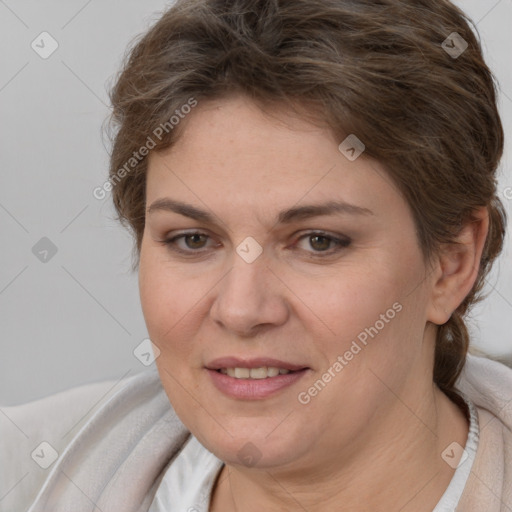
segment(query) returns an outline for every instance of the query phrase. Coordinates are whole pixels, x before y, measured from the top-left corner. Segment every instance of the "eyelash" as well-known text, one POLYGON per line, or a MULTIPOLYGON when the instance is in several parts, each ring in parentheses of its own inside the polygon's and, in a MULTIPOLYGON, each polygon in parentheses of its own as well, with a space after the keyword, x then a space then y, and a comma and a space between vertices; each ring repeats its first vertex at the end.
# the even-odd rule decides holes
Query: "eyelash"
MULTIPOLYGON (((300 236, 293 245, 295 251, 295 245, 302 239, 316 236, 327 239, 331 242, 335 243, 338 246, 334 250, 316 251, 309 253, 313 258, 333 256, 336 253, 348 248, 353 241, 348 238, 339 238, 321 231, 312 231, 300 236)), ((176 242, 178 240, 197 235, 202 235, 212 239, 207 234, 200 232, 191 232, 177 235, 169 239, 158 241, 167 247, 172 251, 183 255, 191 257, 200 255, 206 252, 206 250, 184 250, 177 247, 176 242)))

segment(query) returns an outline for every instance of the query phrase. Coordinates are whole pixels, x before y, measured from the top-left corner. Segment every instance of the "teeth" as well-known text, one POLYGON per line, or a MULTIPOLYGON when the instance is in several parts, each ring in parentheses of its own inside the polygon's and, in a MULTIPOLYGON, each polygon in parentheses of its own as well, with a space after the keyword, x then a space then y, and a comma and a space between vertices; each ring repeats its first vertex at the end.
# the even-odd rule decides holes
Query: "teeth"
POLYGON ((267 369, 267 373, 268 377, 273 377, 279 375, 280 371, 278 368, 274 367, 268 367, 267 369))
POLYGON ((234 371, 234 377, 238 379, 246 379, 250 377, 250 369, 246 368, 235 368, 234 371))
POLYGON ((264 379, 268 376, 266 367, 263 367, 259 368, 254 368, 250 369, 250 378, 253 379, 264 379))
POLYGON ((290 373, 290 370, 275 367, 245 368, 241 368, 237 367, 235 368, 222 368, 219 370, 222 374, 239 379, 264 379, 269 377, 273 377, 290 373))

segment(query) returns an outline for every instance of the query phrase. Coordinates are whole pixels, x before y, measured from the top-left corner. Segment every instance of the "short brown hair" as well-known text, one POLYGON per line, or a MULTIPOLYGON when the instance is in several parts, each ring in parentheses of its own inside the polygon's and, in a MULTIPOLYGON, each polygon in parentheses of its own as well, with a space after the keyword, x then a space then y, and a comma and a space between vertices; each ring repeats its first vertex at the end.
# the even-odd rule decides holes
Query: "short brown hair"
POLYGON ((146 143, 159 125, 167 128, 151 138, 156 151, 172 146, 179 132, 168 120, 192 99, 199 101, 242 93, 263 105, 271 103, 292 108, 300 104, 317 113, 340 139, 354 133, 366 146, 365 154, 379 161, 406 199, 414 216, 418 241, 427 262, 444 243, 452 242, 463 224, 471 219, 471 215, 479 206, 488 208, 490 226, 475 286, 446 323, 438 328, 433 381, 450 396, 465 361, 470 339, 464 320, 468 307, 480 300, 484 279, 503 244, 507 216, 496 193, 496 171, 503 152, 503 129, 497 109, 495 79, 483 59, 481 47, 464 13, 447 0, 178 0, 130 49, 111 93, 114 132, 110 168, 114 204, 121 222, 133 230, 137 268, 145 219, 145 183, 148 158, 142 158, 126 170, 126 162, 146 143), (455 31, 469 46, 460 56, 449 55, 443 42, 455 31), (122 180, 118 171, 124 168, 122 180))

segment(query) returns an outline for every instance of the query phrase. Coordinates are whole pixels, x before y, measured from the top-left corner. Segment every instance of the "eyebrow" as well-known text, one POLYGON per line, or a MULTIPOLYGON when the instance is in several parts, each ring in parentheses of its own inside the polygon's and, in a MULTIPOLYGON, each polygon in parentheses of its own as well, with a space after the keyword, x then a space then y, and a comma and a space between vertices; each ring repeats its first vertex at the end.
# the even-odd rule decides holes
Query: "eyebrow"
MULTIPOLYGON (((372 211, 366 208, 341 201, 331 201, 321 204, 313 204, 290 208, 282 211, 277 215, 277 224, 287 224, 296 221, 321 216, 325 216, 339 214, 362 215, 375 215, 372 211)), ((215 224, 215 217, 206 211, 186 203, 168 198, 162 198, 154 201, 147 210, 148 214, 158 211, 166 211, 173 212, 191 218, 200 222, 215 224)))

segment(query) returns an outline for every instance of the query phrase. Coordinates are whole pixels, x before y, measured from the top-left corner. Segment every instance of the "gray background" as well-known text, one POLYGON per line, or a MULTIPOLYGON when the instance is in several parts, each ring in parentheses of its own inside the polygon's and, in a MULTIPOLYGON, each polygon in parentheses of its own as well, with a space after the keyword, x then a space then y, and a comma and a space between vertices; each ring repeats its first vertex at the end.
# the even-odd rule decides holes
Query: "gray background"
MULTIPOLYGON (((109 197, 100 202, 91 195, 94 188, 103 184, 107 176, 107 148, 100 129, 109 112, 107 91, 118 69, 127 44, 147 28, 170 3, 156 0, 94 0, 84 1, 0 0, 0 136, 1 152, 0 219, 1 247, 0 286, 0 404, 10 405, 31 400, 77 385, 105 379, 116 379, 147 369, 134 356, 133 351, 147 335, 138 297, 137 276, 130 271, 131 238, 115 221, 109 197), (60 46, 48 59, 42 59, 30 45, 44 31, 50 33, 60 46), (56 254, 48 253, 46 263, 37 258, 31 248, 45 236, 58 248, 56 254)), ((512 187, 510 150, 512 139, 512 66, 510 56, 512 48, 512 0, 462 0, 457 2, 478 25, 488 62, 501 84, 500 106, 507 137, 506 154, 501 166, 499 190, 512 217, 512 187)), ((512 357, 512 272, 509 228, 506 250, 489 280, 490 298, 473 310, 470 323, 475 345, 492 354, 512 357)))

